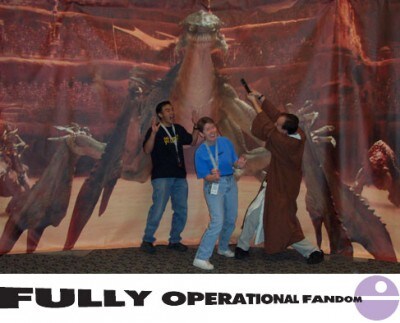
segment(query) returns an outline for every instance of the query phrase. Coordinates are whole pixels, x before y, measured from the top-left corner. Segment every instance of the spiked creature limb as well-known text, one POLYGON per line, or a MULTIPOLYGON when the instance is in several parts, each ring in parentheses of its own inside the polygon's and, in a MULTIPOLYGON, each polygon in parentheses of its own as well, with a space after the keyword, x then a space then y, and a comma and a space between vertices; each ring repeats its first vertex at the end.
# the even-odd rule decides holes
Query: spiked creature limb
POLYGON ((28 230, 27 252, 33 252, 37 246, 45 228, 50 225, 57 226, 66 215, 71 193, 73 176, 77 159, 82 155, 90 156, 99 159, 106 145, 99 142, 92 138, 87 129, 81 128, 75 123, 70 127, 56 127, 60 130, 67 131, 68 135, 56 138, 48 138, 51 140, 60 142, 60 145, 41 177, 31 189, 18 196, 11 205, 9 204, 7 211, 10 215, 0 239, 0 255, 9 252, 19 238, 23 231, 28 230))
POLYGON ((330 158, 322 158, 327 154, 321 151, 321 143, 330 142, 334 147, 336 144, 332 136, 320 136, 325 132, 333 131, 333 126, 327 126, 311 132, 318 113, 312 111, 312 102, 309 102, 306 107, 299 110, 298 114, 303 122, 303 127, 307 137, 307 143, 303 160, 305 180, 307 188, 306 203, 307 210, 310 214, 316 233, 318 245, 322 241, 321 228, 323 223, 326 227, 330 242, 331 252, 351 256, 353 252, 351 242, 356 242, 360 244, 377 259, 388 261, 396 261, 396 257, 390 236, 384 225, 370 207, 348 186, 343 183, 334 168, 330 158))
POLYGON ((340 254, 348 256, 353 256, 353 250, 351 242, 335 208, 335 207, 324 172, 321 166, 320 147, 322 143, 327 142, 334 146, 336 145, 334 138, 326 135, 335 128, 331 126, 326 126, 311 132, 315 121, 318 117, 318 113, 312 111, 312 101, 306 101, 304 107, 297 112, 302 122, 302 127, 307 137, 303 159, 303 170, 304 180, 307 188, 306 197, 306 208, 311 218, 315 231, 317 244, 321 248, 322 238, 322 223, 325 227, 329 238, 330 246, 330 252, 333 254, 340 254))

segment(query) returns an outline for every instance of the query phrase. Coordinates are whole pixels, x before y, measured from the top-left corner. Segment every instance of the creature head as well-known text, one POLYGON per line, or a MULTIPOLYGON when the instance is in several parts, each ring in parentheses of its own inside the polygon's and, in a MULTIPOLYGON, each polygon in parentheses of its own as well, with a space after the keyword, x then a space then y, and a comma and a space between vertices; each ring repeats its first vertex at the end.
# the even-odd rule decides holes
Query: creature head
POLYGON ((78 156, 89 156, 95 159, 100 159, 105 149, 106 144, 98 141, 93 138, 90 131, 87 127, 80 127, 77 123, 73 123, 69 126, 55 126, 55 128, 61 131, 66 131, 68 134, 64 136, 48 138, 48 140, 53 141, 65 141, 67 145, 71 152, 78 156))
POLYGON ((6 123, 4 133, 0 137, 0 153, 4 155, 4 159, 12 158, 11 166, 15 170, 19 171, 23 171, 21 162, 20 158, 24 150, 28 148, 28 146, 21 138, 18 133, 18 128, 14 128, 14 127, 6 123))
POLYGON ((190 44, 195 44, 201 46, 206 46, 217 49, 218 48, 226 52, 227 46, 224 36, 220 32, 220 28, 222 24, 219 18, 210 12, 201 10, 186 17, 187 18, 180 23, 183 27, 183 32, 177 45, 176 52, 190 44))
POLYGON ((387 161, 386 162, 387 157, 381 152, 383 151, 377 151, 374 155, 370 156, 369 160, 372 166, 372 168, 377 169, 381 169, 386 165, 387 161))

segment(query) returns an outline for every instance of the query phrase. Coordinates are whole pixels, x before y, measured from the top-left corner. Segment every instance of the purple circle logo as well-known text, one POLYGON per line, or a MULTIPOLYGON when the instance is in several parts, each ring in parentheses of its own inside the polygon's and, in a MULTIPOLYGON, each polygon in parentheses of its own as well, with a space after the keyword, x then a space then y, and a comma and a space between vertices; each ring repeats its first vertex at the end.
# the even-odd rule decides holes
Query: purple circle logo
POLYGON ((382 276, 372 276, 363 280, 358 286, 355 292, 355 296, 361 296, 363 302, 355 303, 358 310, 363 316, 371 320, 384 320, 391 316, 395 311, 399 303, 399 293, 395 284, 387 278, 382 276))

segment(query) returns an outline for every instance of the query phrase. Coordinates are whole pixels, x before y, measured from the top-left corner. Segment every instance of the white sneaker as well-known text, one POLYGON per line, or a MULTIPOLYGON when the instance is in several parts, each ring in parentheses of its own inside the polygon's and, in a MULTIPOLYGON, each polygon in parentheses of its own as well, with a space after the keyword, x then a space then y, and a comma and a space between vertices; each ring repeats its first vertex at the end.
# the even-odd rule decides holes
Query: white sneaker
POLYGON ((193 266, 197 267, 204 270, 213 270, 214 268, 214 266, 207 260, 203 260, 196 258, 195 258, 193 262, 193 266))
POLYGON ((224 250, 222 250, 218 249, 217 253, 220 255, 230 258, 233 258, 235 256, 234 251, 233 253, 230 249, 224 250))

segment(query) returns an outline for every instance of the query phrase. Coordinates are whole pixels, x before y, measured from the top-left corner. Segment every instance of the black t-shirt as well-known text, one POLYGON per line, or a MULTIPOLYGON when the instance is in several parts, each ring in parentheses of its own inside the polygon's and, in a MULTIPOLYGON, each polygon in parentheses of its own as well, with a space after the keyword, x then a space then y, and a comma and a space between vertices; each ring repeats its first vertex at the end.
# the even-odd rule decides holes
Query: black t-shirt
MULTIPOLYGON (((183 145, 190 145, 192 141, 192 135, 187 132, 183 127, 178 124, 174 124, 176 136, 174 134, 172 127, 166 127, 172 137, 173 141, 172 142, 164 129, 161 126, 156 134, 154 147, 151 153, 152 165, 152 179, 173 177, 176 178, 186 178, 186 173, 183 150, 183 145), (179 162, 178 160, 174 140, 178 141, 179 162)), ((150 127, 146 134, 143 146, 149 138, 152 130, 150 127)))

